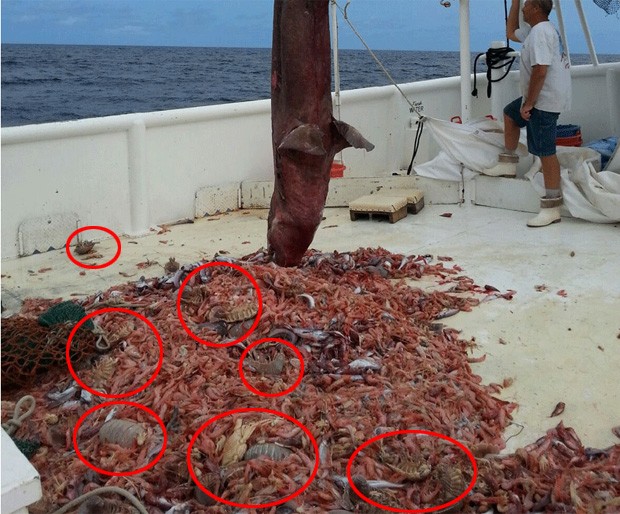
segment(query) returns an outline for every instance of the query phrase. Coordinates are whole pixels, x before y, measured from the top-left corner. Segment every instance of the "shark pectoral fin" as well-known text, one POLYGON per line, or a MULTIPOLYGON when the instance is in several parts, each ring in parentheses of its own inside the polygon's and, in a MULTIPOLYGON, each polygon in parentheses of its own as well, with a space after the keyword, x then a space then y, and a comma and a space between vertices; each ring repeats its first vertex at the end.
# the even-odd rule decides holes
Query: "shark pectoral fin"
POLYGON ((373 150, 375 146, 363 137, 359 131, 350 125, 339 120, 333 119, 331 120, 336 130, 344 139, 342 149, 351 146, 355 148, 363 148, 368 151, 373 150))
POLYGON ((287 150, 293 150, 316 156, 322 156, 326 155, 326 151, 323 145, 323 133, 317 125, 307 124, 302 124, 289 132, 283 139, 278 147, 278 151, 287 150))

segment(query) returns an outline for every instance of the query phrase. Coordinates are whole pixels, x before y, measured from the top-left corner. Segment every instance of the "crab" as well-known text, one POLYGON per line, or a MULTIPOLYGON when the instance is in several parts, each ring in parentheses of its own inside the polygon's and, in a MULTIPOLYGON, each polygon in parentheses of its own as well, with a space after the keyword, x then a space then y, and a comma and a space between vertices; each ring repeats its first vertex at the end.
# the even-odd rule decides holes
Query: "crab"
POLYGON ((390 469, 404 476, 407 480, 415 482, 423 480, 430 476, 432 471, 432 467, 428 461, 422 456, 416 456, 412 457, 399 455, 388 453, 382 444, 379 454, 379 460, 390 469))

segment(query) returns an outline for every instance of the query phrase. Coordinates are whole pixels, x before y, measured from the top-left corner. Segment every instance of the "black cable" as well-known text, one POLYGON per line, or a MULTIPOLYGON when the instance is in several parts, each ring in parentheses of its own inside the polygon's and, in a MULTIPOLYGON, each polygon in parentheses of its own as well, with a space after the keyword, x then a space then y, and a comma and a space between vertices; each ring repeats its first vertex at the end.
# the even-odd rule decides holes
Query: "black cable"
POLYGON ((489 48, 486 53, 481 53, 476 56, 474 63, 474 87, 471 95, 477 97, 476 78, 476 70, 477 62, 480 56, 485 55, 487 64, 487 97, 490 98, 491 94, 492 83, 501 81, 507 76, 515 60, 515 57, 508 57, 508 53, 515 51, 508 46, 507 47, 497 48, 489 48), (492 70, 504 68, 502 67, 507 66, 505 73, 500 77, 496 79, 492 79, 492 70))
MULTIPOLYGON (((508 15, 508 11, 507 0, 504 0, 504 6, 505 20, 505 24, 507 27, 508 15)), ((507 35, 506 46, 507 48, 509 45, 509 39, 507 35)))
MULTIPOLYGON (((501 81, 506 77, 515 61, 515 57, 508 57, 508 53, 515 51, 509 45, 509 39, 507 38, 505 47, 499 48, 490 48, 484 53, 477 54, 474 61, 474 85, 471 95, 477 97, 478 93, 476 85, 477 65, 478 60, 482 55, 486 55, 487 71, 487 97, 491 98, 492 83, 501 81), (502 69, 504 66, 508 66, 505 73, 499 79, 492 79, 492 69, 502 69)), ((508 13, 507 0, 504 0, 505 22, 507 25, 508 13)))
POLYGON ((420 119, 416 122, 418 126, 417 125, 416 134, 414 140, 414 145, 413 154, 409 165, 407 171, 407 175, 411 174, 413 163, 419 149, 420 142, 423 129, 423 125, 424 123, 423 119, 420 119))

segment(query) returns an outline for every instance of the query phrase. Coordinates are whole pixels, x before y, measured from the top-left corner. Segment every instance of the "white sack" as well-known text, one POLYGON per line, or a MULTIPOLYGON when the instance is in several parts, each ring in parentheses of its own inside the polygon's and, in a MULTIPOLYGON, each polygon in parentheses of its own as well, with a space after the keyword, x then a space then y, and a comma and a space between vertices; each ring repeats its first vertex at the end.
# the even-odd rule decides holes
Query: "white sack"
MULTIPOLYGON (((612 172, 596 172, 600 165, 600 153, 584 147, 558 147, 558 157, 561 167, 561 186, 564 199, 564 205, 573 217, 587 220, 592 222, 609 223, 620 221, 620 175, 612 172)), ((536 158, 534 164, 526 175, 534 188, 539 195, 544 197, 545 191, 540 159, 536 158)))
MULTIPOLYGON (((451 180, 469 180, 482 170, 496 165, 498 155, 504 148, 504 139, 502 125, 496 121, 485 117, 463 124, 459 124, 438 119, 425 117, 424 125, 429 129, 442 149, 436 158, 413 168, 418 175, 436 179, 451 180), (461 162, 465 170, 462 178, 461 174, 461 162)), ((527 150, 524 144, 524 134, 521 139, 517 153, 522 156, 527 156, 527 150)))
MULTIPOLYGON (((413 167, 417 175, 437 179, 453 181, 469 180, 477 175, 480 171, 496 164, 498 153, 504 149, 504 139, 502 125, 496 121, 486 118, 477 119, 465 124, 458 124, 433 118, 425 118, 424 122, 442 149, 435 159, 413 167)), ((561 168, 561 184, 565 207, 572 216, 594 222, 610 223, 620 221, 620 174, 609 172, 599 172, 601 159, 599 153, 587 147, 557 147, 557 153, 561 168)), ((545 193, 543 178, 540 166, 540 161, 537 157, 527 175, 537 193, 542 197, 545 193)), ((526 132, 522 129, 517 153, 521 156, 529 155, 526 149, 526 132)))
POLYGON ((468 181, 479 174, 462 165, 450 156, 445 151, 440 151, 438 155, 433 159, 413 168, 417 175, 436 179, 452 181, 459 181, 464 180, 468 181))

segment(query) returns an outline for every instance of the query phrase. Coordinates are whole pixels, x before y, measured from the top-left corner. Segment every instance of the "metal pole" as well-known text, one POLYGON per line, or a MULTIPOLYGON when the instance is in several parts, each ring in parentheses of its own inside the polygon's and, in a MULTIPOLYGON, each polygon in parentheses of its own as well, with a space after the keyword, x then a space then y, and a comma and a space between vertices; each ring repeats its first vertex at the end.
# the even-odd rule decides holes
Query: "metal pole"
MULTIPOLYGON (((620 69, 616 68, 616 69, 611 68, 607 70, 606 77, 606 84, 610 102, 609 108, 610 130, 609 134, 616 134, 620 133, 620 69)), ((614 153, 620 157, 620 153, 616 152, 614 153)), ((607 169, 612 169, 608 167, 607 169)))
MULTIPOLYGON (((336 118, 339 120, 341 119, 341 109, 340 86, 340 79, 338 45, 338 36, 337 5, 336 0, 331 0, 331 29, 333 58, 334 76, 334 85, 335 91, 334 98, 334 102, 336 118)), ((338 161, 342 164, 344 164, 344 160, 342 152, 340 152, 338 161)))
POLYGON ((471 92, 472 88, 471 79, 471 62, 470 37, 469 0, 460 0, 459 21, 460 19, 460 63, 461 85, 461 117, 463 124, 470 120, 471 110, 471 92))
POLYGON ((562 40, 565 50, 569 64, 571 64, 570 57, 570 53, 568 45, 568 41, 566 35, 565 28, 561 6, 560 0, 556 0, 554 1, 558 22, 559 28, 562 40))
POLYGON ((581 0, 575 0, 576 5, 585 39, 588 45, 589 51, 593 65, 596 66, 599 64, 596 52, 593 43, 586 18, 583 9, 581 0))
POLYGON ((336 0, 331 0, 331 4, 332 46, 333 56, 334 76, 335 98, 334 104, 335 106, 337 120, 340 120, 340 108, 341 104, 340 99, 340 79, 338 53, 338 33, 337 10, 336 0))

